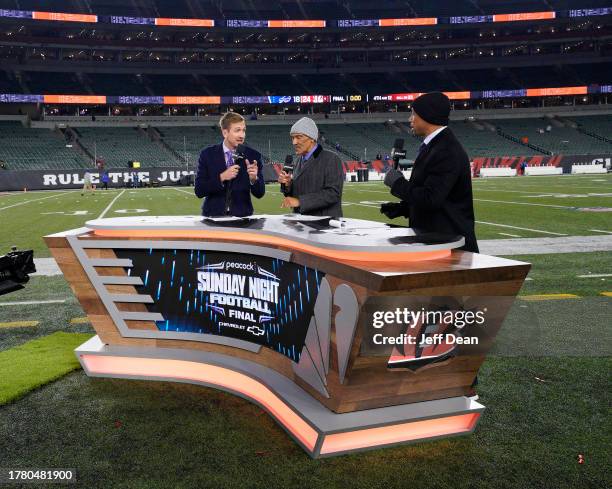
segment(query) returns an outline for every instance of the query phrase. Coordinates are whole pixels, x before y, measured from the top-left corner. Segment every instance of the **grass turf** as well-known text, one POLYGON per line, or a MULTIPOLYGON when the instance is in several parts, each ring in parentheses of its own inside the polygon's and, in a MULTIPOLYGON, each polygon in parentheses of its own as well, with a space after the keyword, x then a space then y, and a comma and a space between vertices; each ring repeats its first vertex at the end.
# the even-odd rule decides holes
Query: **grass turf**
POLYGON ((610 252, 593 252, 589 253, 569 253, 553 254, 506 256, 504 257, 530 263, 532 267, 528 276, 531 280, 525 281, 520 291, 520 295, 568 293, 583 296, 598 296, 601 292, 612 291, 612 261, 610 252), (603 275, 611 274, 607 277, 589 277, 589 275, 603 275))
POLYGON ((0 405, 16 400, 32 390, 61 377, 66 373, 81 368, 72 350, 92 336, 90 334, 57 332, 50 335, 30 341, 11 349, 0 351, 0 371, 2 375, 0 379, 0 405))
MULTIPOLYGON (((583 299, 524 304, 519 300, 496 342, 496 348, 480 370, 478 392, 487 408, 475 435, 312 462, 263 411, 243 400, 214 390, 179 384, 87 378, 83 372, 75 372, 0 409, 0 449, 5 467, 76 467, 79 487, 198 487, 249 488, 288 487, 298 484, 310 487, 402 488, 417 484, 425 487, 490 488, 602 488, 610 485, 606 464, 610 456, 610 377, 609 326, 603 313, 609 310, 609 298, 596 298, 596 289, 581 289, 583 299), (530 329, 534 307, 542 318, 536 331, 530 329), (578 454, 584 455, 586 464, 577 463, 578 454)), ((10 295, 11 300, 30 300, 40 296, 68 300, 63 304, 43 304, 26 308, 0 307, 2 320, 41 319, 40 327, 0 331, 0 349, 57 329, 74 331, 76 327, 91 331, 90 325, 69 325, 70 319, 83 314, 62 277, 34 277, 26 289, 10 295)), ((550 280, 527 282, 528 293, 549 292, 556 282, 561 287, 576 283, 575 274, 583 271, 570 254, 529 256, 543 278, 556 273, 550 280)), ((607 254, 580 253, 585 269, 598 271, 607 254)))
POLYGON ((71 291, 65 279, 61 276, 46 277, 42 276, 34 276, 28 283, 25 289, 0 297, 0 303, 49 300, 64 300, 64 303, 19 305, 13 306, 0 306, 0 322, 29 321, 29 320, 40 321, 36 327, 0 329, 0 352, 7 349, 20 345, 28 341, 48 335, 57 331, 76 332, 95 334, 90 324, 69 324, 72 318, 84 316, 84 312, 71 291))
POLYGON ((492 356, 485 362, 480 374, 479 395, 487 408, 474 435, 313 461, 263 411, 242 399, 213 390, 178 384, 107 379, 89 379, 80 371, 38 390, 19 402, 0 408, 0 450, 4 467, 76 467, 79 487, 166 488, 284 488, 300 486, 310 488, 447 488, 598 488, 609 487, 610 433, 610 358, 505 358, 492 356), (578 465, 578 454, 583 454, 586 463, 578 465))
MULTIPOLYGON (((501 239, 513 236, 526 237, 554 237, 556 233, 570 235, 602 235, 612 231, 609 224, 610 212, 590 212, 579 210, 586 208, 610 208, 612 175, 578 176, 499 178, 474 180, 474 203, 477 222, 476 231, 478 239, 501 239)), ((87 221, 98 217, 106 210, 105 218, 140 215, 199 215, 201 201, 194 196, 192 188, 168 187, 154 189, 96 191, 93 195, 81 196, 79 191, 56 192, 32 192, 0 196, 0 221, 4 231, 0 237, 0 251, 9 249, 10 245, 16 245, 21 249, 34 248, 36 258, 50 255, 42 239, 44 235, 79 227, 87 221)), ((379 213, 380 202, 395 200, 381 182, 360 184, 346 184, 343 193, 343 210, 345 216, 387 222, 405 223, 404 219, 388 220, 379 213)), ((281 199, 278 184, 269 184, 262 200, 253 199, 256 214, 271 214, 285 212, 279 208, 281 199)))

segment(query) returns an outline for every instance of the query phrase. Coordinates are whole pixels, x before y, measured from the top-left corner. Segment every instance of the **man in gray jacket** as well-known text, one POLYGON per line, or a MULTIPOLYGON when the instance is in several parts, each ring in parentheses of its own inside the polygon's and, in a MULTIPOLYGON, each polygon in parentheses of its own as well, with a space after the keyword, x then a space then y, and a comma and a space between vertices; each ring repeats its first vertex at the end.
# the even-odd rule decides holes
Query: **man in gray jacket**
POLYGON ((341 201, 344 176, 341 160, 337 154, 324 149, 318 142, 319 131, 314 121, 304 116, 292 126, 290 134, 295 151, 299 157, 293 173, 281 172, 278 179, 285 197, 282 202, 281 207, 286 208, 293 208, 296 213, 321 216, 342 217, 341 201))

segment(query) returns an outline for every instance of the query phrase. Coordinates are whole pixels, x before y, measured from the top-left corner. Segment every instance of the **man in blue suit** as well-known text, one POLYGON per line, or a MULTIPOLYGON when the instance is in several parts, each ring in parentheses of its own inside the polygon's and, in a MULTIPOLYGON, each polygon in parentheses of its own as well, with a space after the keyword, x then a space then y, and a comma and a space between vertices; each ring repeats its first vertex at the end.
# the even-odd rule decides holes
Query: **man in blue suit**
POLYGON ((232 112, 228 112, 221 117, 219 124, 223 137, 222 143, 205 148, 200 155, 195 181, 195 193, 198 198, 205 198, 202 207, 202 216, 223 216, 228 215, 241 217, 253 215, 253 206, 251 200, 251 194, 257 198, 261 198, 265 193, 265 183, 263 179, 262 162, 262 155, 255 150, 244 145, 246 130, 245 119, 239 114, 232 112))

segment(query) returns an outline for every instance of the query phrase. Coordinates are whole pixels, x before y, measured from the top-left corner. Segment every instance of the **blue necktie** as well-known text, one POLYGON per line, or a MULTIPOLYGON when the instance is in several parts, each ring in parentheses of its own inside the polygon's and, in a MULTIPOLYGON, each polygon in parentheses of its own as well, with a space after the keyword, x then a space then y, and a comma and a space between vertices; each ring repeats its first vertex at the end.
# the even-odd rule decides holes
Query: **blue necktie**
POLYGON ((232 151, 227 151, 226 154, 226 167, 228 168, 233 165, 232 151))

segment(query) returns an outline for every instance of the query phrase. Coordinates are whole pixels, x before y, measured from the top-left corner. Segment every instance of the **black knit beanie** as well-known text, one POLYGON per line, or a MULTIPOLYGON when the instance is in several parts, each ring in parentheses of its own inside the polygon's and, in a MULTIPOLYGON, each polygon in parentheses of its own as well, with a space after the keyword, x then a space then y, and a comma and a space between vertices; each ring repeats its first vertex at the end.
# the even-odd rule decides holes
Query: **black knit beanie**
POLYGON ((450 105, 449 98, 444 94, 440 92, 432 92, 430 93, 426 93, 416 98, 412 104, 412 110, 418 114, 422 119, 429 123, 434 125, 445 126, 449 125, 450 105))

